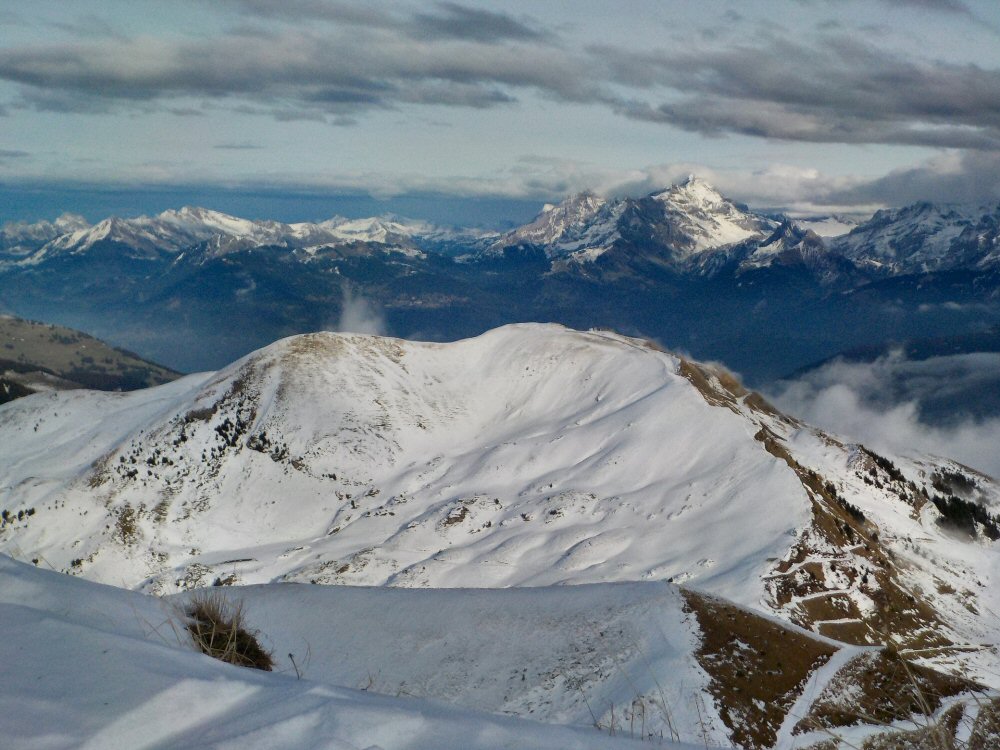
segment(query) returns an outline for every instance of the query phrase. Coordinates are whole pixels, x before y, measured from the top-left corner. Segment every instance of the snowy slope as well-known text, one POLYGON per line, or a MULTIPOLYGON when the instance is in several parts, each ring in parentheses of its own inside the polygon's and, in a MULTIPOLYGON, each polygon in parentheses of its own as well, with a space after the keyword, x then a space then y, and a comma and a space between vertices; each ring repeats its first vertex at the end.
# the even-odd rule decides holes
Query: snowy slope
POLYGON ((243 600, 255 627, 265 634, 279 660, 279 669, 293 671, 290 652, 306 678, 387 694, 431 698, 473 710, 529 717, 549 723, 583 726, 633 725, 633 734, 692 740, 704 731, 717 742, 728 743, 730 735, 709 698, 709 677, 696 660, 701 638, 696 619, 685 610, 684 598, 676 587, 647 583, 497 590, 455 589, 407 589, 269 584, 226 590, 243 600))
POLYGON ((747 243, 730 251, 724 250, 720 253, 705 252, 698 260, 706 265, 716 261, 716 256, 722 255, 722 261, 736 261, 737 274, 768 268, 783 267, 801 267, 807 269, 812 276, 822 284, 829 285, 856 282, 863 278, 851 262, 830 251, 821 237, 813 231, 803 228, 796 223, 786 221, 764 240, 747 243))
POLYGON ((955 494, 995 515, 1000 501, 995 483, 948 462, 917 456, 884 458, 785 418, 727 376, 634 340, 605 332, 578 332, 551 325, 516 325, 453 344, 423 344, 375 337, 314 334, 282 340, 217 373, 192 376, 156 389, 130 394, 63 393, 33 396, 0 408, 0 491, 8 519, 0 528, 0 549, 95 579, 159 592, 217 583, 286 581, 422 587, 505 586, 652 580, 684 582, 848 642, 880 644, 888 627, 899 644, 995 681, 997 624, 993 588, 1000 558, 984 527, 973 522, 962 534, 945 527, 931 497, 955 494))
POLYGON ((557 326, 510 326, 455 345, 417 344, 371 337, 316 334, 283 340, 216 374, 194 376, 139 394, 53 394, 0 412, 0 434, 28 433, 18 441, 0 440, 0 480, 10 508, 35 507, 39 514, 22 528, 8 528, 3 542, 53 552, 52 564, 62 569, 81 557, 83 571, 99 580, 171 590, 181 577, 209 583, 233 558, 253 558, 239 565, 240 581, 290 580, 423 586, 512 585, 672 578, 713 582, 717 592, 762 600, 766 558, 782 556, 794 527, 808 522, 807 495, 795 476, 754 442, 741 415, 711 407, 678 371, 679 359, 612 334, 571 332, 557 326), (758 530, 744 539, 702 539, 692 532, 718 519, 758 530), (775 501, 785 513, 764 512, 775 501))
MULTIPOLYGON (((186 633, 184 608, 193 592, 165 600, 49 572, 0 557, 0 651, 5 679, 0 682, 0 724, 5 748, 224 748, 478 748, 509 747, 612 748, 640 738, 682 749, 698 746, 805 747, 823 735, 801 729, 801 717, 823 717, 822 707, 849 694, 861 707, 883 699, 867 685, 893 677, 877 650, 836 646, 677 587, 650 583, 497 590, 418 590, 276 584, 213 590, 230 602, 241 602, 247 623, 278 659, 272 674, 227 666, 196 653, 186 633), (864 659, 865 674, 851 668, 864 659)), ((968 700, 972 718, 980 697, 969 698, 966 685, 926 676, 952 700, 968 700)), ((880 728, 863 725, 850 730, 858 737, 880 728)))
POLYGON ((395 750, 492 750, 496 748, 600 748, 635 747, 634 741, 605 735, 590 727, 568 727, 482 713, 408 697, 391 697, 306 679, 297 681, 293 674, 267 673, 230 666, 196 653, 186 637, 180 615, 164 601, 31 568, 0 556, 0 656, 4 677, 0 682, 0 733, 8 750, 90 748, 224 749, 357 750, 362 747, 395 750))
POLYGON ((87 228, 89 224, 84 217, 75 214, 65 213, 53 221, 23 222, 9 222, 0 226, 0 256, 5 255, 16 257, 25 255, 38 249, 51 240, 68 233, 87 228))

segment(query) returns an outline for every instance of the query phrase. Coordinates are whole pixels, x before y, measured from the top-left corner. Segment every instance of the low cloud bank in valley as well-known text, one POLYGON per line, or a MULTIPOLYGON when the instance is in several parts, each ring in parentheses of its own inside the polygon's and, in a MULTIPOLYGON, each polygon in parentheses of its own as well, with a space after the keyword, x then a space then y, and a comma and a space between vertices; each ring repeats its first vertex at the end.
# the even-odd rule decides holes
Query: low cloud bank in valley
POLYGON ((825 430, 873 447, 902 452, 923 452, 951 458, 996 477, 1000 474, 1000 353, 988 352, 911 360, 896 352, 870 362, 850 362, 839 359, 807 372, 794 379, 781 381, 766 389, 768 397, 782 410, 825 430))

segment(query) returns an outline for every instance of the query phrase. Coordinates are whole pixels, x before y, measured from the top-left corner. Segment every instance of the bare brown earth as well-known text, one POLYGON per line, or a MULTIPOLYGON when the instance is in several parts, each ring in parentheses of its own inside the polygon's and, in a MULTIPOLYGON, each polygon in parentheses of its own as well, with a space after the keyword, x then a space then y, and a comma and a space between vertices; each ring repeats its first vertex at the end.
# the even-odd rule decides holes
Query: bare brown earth
POLYGON ((735 744, 747 748, 765 748, 773 746, 779 728, 813 671, 827 662, 837 649, 829 645, 723 601, 685 590, 684 594, 687 610, 695 614, 702 634, 702 643, 697 655, 698 661, 710 677, 710 691, 735 744))
POLYGON ((796 729, 802 731, 819 728, 830 729, 861 724, 886 725, 918 715, 929 717, 938 712, 946 698, 982 691, 983 687, 969 680, 948 675, 907 662, 890 649, 861 653, 841 669, 813 704, 809 714, 798 723, 796 729))

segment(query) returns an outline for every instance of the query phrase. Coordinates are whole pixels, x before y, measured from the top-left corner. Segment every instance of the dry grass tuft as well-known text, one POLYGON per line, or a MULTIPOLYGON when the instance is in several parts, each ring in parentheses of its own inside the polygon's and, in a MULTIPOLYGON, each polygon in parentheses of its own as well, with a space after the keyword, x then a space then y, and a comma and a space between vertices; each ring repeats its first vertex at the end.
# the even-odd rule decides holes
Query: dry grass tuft
POLYGON ((885 650, 878 652, 868 652, 858 655, 842 668, 813 704, 808 716, 798 726, 803 730, 811 728, 831 729, 865 724, 889 726, 895 722, 911 720, 915 717, 923 717, 926 722, 945 705, 945 699, 982 690, 982 687, 972 681, 937 672, 929 668, 907 663, 895 651, 885 650))
POLYGON ((203 653, 230 664, 268 671, 273 670, 274 662, 272 656, 258 641, 258 631, 246 628, 242 601, 230 601, 221 591, 205 591, 195 595, 184 610, 191 622, 186 626, 196 645, 203 653))
POLYGON ((963 715, 964 705, 958 704, 947 711, 936 721, 930 721, 924 726, 912 731, 897 731, 880 734, 870 737, 863 743, 862 750, 957 750, 960 746, 955 739, 956 732, 963 715))

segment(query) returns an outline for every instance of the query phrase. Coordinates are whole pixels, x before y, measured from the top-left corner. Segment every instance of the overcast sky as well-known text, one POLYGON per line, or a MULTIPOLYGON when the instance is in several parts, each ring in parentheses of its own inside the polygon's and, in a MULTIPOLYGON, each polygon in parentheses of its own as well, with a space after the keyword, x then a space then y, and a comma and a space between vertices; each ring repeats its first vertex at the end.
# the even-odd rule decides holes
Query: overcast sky
POLYGON ((1000 3, 994 0, 763 0, 752 2, 601 0, 388 3, 329 0, 73 0, 5 0, 0 11, 0 192, 7 196, 33 189, 49 196, 47 208, 80 209, 82 193, 67 188, 173 188, 179 205, 189 185, 205 192, 274 189, 392 197, 428 195, 551 200, 588 187, 609 194, 639 194, 696 172, 750 205, 811 210, 864 209, 919 200, 1000 201, 1000 3))

